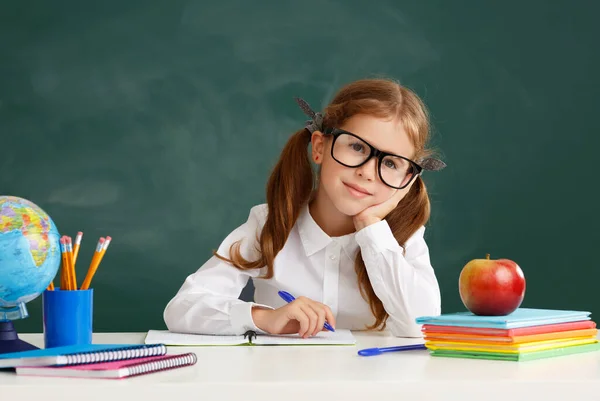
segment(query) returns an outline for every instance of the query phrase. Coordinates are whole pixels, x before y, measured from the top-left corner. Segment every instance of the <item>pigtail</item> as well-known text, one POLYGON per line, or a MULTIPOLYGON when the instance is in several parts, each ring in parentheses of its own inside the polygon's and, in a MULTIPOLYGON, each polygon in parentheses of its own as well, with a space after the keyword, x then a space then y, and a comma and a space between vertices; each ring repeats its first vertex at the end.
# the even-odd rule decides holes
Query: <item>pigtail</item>
POLYGON ((303 207, 309 199, 313 190, 313 173, 308 154, 308 148, 311 138, 310 132, 306 129, 302 129, 291 136, 284 148, 268 180, 266 194, 268 209, 268 215, 259 238, 260 258, 255 261, 249 261, 241 256, 239 240, 230 247, 230 259, 226 258, 215 253, 217 257, 230 263, 236 267, 243 270, 266 267, 264 278, 271 278, 273 274, 273 263, 275 258, 284 245, 303 207))

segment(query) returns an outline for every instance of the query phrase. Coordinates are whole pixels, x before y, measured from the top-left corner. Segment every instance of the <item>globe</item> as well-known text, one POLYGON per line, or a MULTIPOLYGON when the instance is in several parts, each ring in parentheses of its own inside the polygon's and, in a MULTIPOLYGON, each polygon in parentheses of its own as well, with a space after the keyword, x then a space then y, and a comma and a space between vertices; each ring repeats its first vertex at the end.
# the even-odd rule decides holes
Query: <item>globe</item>
POLYGON ((9 320, 22 319, 28 316, 25 304, 36 298, 45 290, 56 275, 60 265, 61 257, 59 241, 59 233, 54 223, 47 213, 35 204, 25 199, 13 196, 0 196, 0 322, 9 320))

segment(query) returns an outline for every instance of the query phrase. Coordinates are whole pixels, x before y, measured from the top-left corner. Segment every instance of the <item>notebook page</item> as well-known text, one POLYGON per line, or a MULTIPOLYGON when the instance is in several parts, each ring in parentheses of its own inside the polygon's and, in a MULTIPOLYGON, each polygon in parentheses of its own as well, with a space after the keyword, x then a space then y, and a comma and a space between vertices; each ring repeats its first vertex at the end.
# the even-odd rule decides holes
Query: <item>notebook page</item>
POLYGON ((356 340, 350 330, 343 329, 339 329, 334 332, 322 331, 311 337, 305 339, 300 337, 298 334, 276 335, 259 334, 253 338, 253 344, 262 345, 352 345, 356 344, 356 340))
POLYGON ((174 333, 164 330, 149 330, 145 340, 145 344, 161 343, 166 345, 179 346, 197 346, 236 345, 248 344, 248 340, 242 335, 204 335, 196 334, 174 333))

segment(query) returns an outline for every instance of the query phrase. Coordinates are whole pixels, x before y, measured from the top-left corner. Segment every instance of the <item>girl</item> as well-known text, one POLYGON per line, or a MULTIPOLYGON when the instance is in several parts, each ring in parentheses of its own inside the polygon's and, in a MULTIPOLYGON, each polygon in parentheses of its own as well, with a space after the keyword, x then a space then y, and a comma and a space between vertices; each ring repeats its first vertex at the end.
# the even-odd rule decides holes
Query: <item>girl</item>
POLYGON ((341 89, 323 113, 314 113, 302 99, 296 100, 311 119, 289 139, 269 179, 267 187, 267 204, 252 207, 247 221, 226 237, 214 255, 197 271, 189 276, 164 311, 164 319, 169 331, 206 334, 244 334, 248 329, 260 333, 283 334, 297 333, 305 338, 324 330, 325 321, 333 327, 355 330, 388 328, 396 336, 421 337, 420 326, 415 323, 416 316, 441 314, 440 290, 430 260, 423 232, 430 213, 429 199, 421 174, 423 170, 439 170, 445 167, 444 163, 432 157, 426 147, 429 134, 429 125, 425 107, 414 93, 391 80, 367 79, 352 83, 341 89), (246 302, 237 298, 251 277, 255 288, 254 302, 246 302), (277 294, 283 289, 297 298, 288 304, 277 294), (308 144, 311 158, 318 168, 316 181, 309 158, 308 144))

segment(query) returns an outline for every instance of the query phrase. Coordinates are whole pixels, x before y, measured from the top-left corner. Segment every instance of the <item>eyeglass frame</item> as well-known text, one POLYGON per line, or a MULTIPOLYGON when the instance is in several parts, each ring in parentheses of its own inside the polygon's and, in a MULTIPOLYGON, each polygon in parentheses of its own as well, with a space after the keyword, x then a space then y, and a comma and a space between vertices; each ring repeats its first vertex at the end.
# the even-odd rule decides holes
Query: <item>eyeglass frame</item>
POLYGON ((331 156, 336 162, 346 167, 353 168, 357 168, 362 166, 368 162, 371 158, 376 157, 378 161, 377 168, 378 175, 382 183, 394 189, 405 189, 414 179, 422 174, 423 167, 414 161, 406 157, 387 152, 381 151, 359 136, 351 132, 337 128, 323 128, 323 135, 331 135, 333 139, 331 146, 331 156), (337 139, 342 134, 350 135, 365 143, 370 149, 370 154, 363 162, 355 166, 345 164, 338 160, 334 155, 334 146, 337 139), (402 187, 396 187, 389 184, 382 178, 381 169, 382 160, 387 156, 397 157, 407 161, 416 169, 417 173, 402 187))

